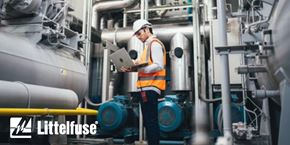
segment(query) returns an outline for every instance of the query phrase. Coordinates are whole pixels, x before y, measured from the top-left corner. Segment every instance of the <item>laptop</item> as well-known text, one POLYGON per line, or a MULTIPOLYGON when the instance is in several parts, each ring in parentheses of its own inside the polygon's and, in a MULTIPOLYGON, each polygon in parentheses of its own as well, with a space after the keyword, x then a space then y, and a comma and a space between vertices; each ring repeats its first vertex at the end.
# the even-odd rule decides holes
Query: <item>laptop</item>
POLYGON ((146 66, 147 64, 148 66, 148 63, 144 63, 135 65, 133 61, 126 50, 124 49, 126 48, 121 48, 123 49, 120 49, 116 51, 110 55, 109 56, 109 57, 114 64, 118 71, 121 71, 121 68, 124 67, 130 67, 134 69, 135 69, 146 66))

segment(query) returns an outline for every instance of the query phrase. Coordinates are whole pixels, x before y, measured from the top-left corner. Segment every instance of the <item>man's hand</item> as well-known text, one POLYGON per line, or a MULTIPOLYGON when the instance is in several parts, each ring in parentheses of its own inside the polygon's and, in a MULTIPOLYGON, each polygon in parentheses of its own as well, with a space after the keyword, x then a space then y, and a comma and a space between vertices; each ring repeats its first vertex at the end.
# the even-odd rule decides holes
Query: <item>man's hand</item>
POLYGON ((121 70, 121 72, 131 72, 132 71, 131 68, 127 67, 122 67, 121 70))
POLYGON ((136 66, 137 65, 141 63, 139 60, 133 60, 133 62, 136 66))

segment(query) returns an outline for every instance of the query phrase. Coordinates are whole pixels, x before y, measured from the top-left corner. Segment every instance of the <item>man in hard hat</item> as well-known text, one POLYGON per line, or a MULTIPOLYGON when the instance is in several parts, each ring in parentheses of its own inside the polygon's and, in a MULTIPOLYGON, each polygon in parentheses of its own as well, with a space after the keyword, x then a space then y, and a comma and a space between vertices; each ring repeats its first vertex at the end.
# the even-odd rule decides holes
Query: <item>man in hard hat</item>
MULTIPOLYGON (((137 69, 138 73, 138 78, 137 85, 138 91, 137 95, 140 99, 143 117, 144 125, 146 129, 146 134, 148 141, 148 145, 159 145, 159 137, 158 110, 158 100, 161 96, 162 91, 164 91, 166 87, 166 79, 165 81, 166 72, 165 68, 166 64, 166 51, 164 46, 162 42, 153 35, 152 28, 152 24, 146 20, 140 19, 135 21, 133 25, 134 36, 135 36, 146 45, 141 55, 136 62, 136 64, 147 63, 149 65, 137 69)), ((127 72, 131 71, 131 68, 122 68, 122 71, 127 72)))

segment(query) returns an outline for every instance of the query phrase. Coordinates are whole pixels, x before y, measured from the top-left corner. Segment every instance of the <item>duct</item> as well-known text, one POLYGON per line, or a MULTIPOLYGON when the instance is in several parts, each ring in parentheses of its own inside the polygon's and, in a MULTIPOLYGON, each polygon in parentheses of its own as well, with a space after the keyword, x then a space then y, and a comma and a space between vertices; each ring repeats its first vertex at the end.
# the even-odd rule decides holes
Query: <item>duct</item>
MULTIPOLYGON (((137 72, 129 72, 131 73, 127 73, 123 74, 126 76, 124 76, 125 78, 125 82, 127 82, 127 84, 125 84, 125 90, 128 92, 137 92, 136 82, 137 82, 138 77, 137 72)), ((128 52, 129 52, 133 50, 137 51, 139 56, 142 52, 143 48, 143 43, 135 37, 132 37, 128 42, 128 52)))
POLYGON ((65 50, 60 48, 58 49, 54 49, 40 44, 36 44, 29 41, 28 38, 23 37, 14 35, 9 33, 5 33, 0 31, 0 68, 0 80, 11 81, 20 81, 26 83, 57 88, 61 88, 68 89, 72 90, 77 93, 80 102, 87 92, 87 72, 85 67, 77 57, 65 50))
POLYGON ((178 33, 173 36, 173 37, 171 41, 170 59, 171 63, 171 87, 172 91, 190 91, 191 89, 190 67, 191 67, 190 50, 189 51, 190 46, 190 42, 182 33, 178 33))
MULTIPOLYGON (((170 42, 171 38, 177 33, 181 33, 187 37, 190 41, 193 39, 193 32, 192 25, 184 24, 167 24, 165 25, 157 25, 153 26, 153 33, 164 43, 170 42)), ((107 40, 111 42, 115 42, 114 41, 120 46, 121 44, 121 46, 125 45, 132 36, 133 32, 132 28, 121 28, 123 29, 111 30, 104 30, 101 35, 101 39, 103 40, 107 40)), ((204 27, 201 27, 201 33, 205 31, 207 36, 208 29, 208 26, 204 27)))
POLYGON ((70 109, 77 108, 78 104, 78 97, 76 93, 70 90, 47 87, 35 85, 27 84, 20 82, 19 82, 0 81, 0 97, 1 101, 0 104, 0 108, 43 108, 66 109, 70 109))
POLYGON ((110 1, 105 1, 99 2, 95 4, 94 3, 93 10, 93 14, 92 19, 93 17, 92 26, 95 27, 97 29, 99 29, 99 13, 102 12, 107 11, 116 10, 124 8, 127 8, 133 6, 135 4, 136 0, 114 0, 110 1))

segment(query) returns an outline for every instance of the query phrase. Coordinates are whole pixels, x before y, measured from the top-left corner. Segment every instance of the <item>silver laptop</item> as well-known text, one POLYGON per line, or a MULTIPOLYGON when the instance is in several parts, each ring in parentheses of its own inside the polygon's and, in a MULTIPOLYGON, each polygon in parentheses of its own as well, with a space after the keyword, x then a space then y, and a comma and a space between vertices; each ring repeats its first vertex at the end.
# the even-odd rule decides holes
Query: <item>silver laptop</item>
POLYGON ((133 61, 126 50, 124 49, 126 48, 121 48, 123 49, 120 49, 116 51, 110 55, 109 56, 109 57, 114 64, 118 71, 120 71, 122 67, 129 67, 136 68, 145 66, 149 63, 146 63, 135 65, 133 61))

